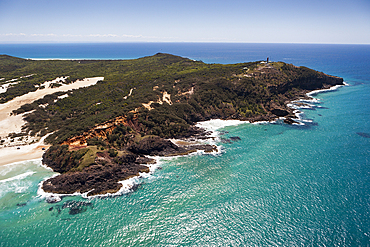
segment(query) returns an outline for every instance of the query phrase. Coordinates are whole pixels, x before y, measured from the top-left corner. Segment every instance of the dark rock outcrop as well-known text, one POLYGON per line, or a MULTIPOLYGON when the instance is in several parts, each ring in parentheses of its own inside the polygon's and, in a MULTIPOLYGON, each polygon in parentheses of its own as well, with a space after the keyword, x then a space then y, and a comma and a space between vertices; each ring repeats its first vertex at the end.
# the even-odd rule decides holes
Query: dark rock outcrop
POLYGON ((109 162, 101 162, 97 161, 97 163, 85 168, 81 171, 64 173, 55 177, 49 179, 44 182, 42 187, 44 191, 53 193, 64 194, 71 194, 77 192, 83 193, 88 192, 88 196, 100 194, 111 193, 116 192, 123 186, 117 182, 127 179, 131 177, 138 176, 140 172, 149 172, 149 168, 146 166, 135 162, 137 156, 131 154, 118 158, 115 163, 109 159, 109 155, 107 154, 104 160, 109 162))
POLYGON ((283 117, 288 115, 290 114, 287 110, 281 109, 274 109, 270 111, 275 115, 279 117, 283 117))
MULTIPOLYGON (((88 126, 81 127, 79 122, 74 122, 79 128, 88 130, 78 136, 72 137, 67 140, 54 138, 55 143, 68 144, 52 146, 43 156, 43 163, 62 175, 49 179, 43 183, 43 189, 48 192, 67 194, 79 192, 91 195, 117 192, 123 186, 118 182, 134 176, 138 176, 140 172, 148 172, 149 168, 143 164, 153 163, 152 159, 144 157, 144 155, 166 156, 183 155, 202 150, 206 152, 212 152, 217 150, 217 146, 207 145, 193 145, 188 143, 181 145, 176 145, 165 138, 180 138, 191 140, 209 138, 208 132, 194 126, 194 122, 213 119, 238 119, 254 122, 275 120, 279 117, 285 117, 284 124, 295 124, 293 110, 287 106, 288 102, 309 97, 305 94, 312 90, 325 89, 335 85, 343 85, 343 79, 306 68, 283 63, 261 65, 255 63, 245 65, 248 70, 242 72, 236 67, 224 67, 225 71, 221 71, 219 67, 213 71, 203 68, 202 73, 191 73, 174 78, 175 82, 167 85, 164 80, 162 87, 167 90, 171 88, 171 92, 173 104, 152 103, 153 109, 144 110, 140 105, 149 100, 139 95, 148 95, 146 86, 135 90, 140 100, 126 109, 126 114, 101 123, 92 128, 88 126), (95 152, 88 148, 78 148, 87 145, 95 145, 95 152), (75 148, 71 152, 70 147, 75 148)), ((169 63, 183 60, 177 57, 157 53, 157 58, 164 59, 169 63)), ((239 140, 239 136, 220 139, 226 143, 239 140)), ((357 133, 364 137, 368 137, 366 133, 357 133)), ((68 132, 65 125, 64 132, 68 133, 70 128, 68 124, 68 132)), ((165 95, 162 91, 160 98, 165 95)), ((115 111, 114 106, 110 110, 115 111)), ((30 117, 27 121, 32 122, 30 117)))
POLYGON ((134 144, 129 147, 128 150, 134 153, 140 154, 151 155, 160 155, 164 156, 167 153, 171 153, 175 152, 180 148, 168 140, 166 140, 157 136, 149 136, 134 144))
POLYGON ((113 157, 106 151, 97 152, 94 162, 80 170, 76 170, 82 158, 73 151, 69 151, 65 145, 61 146, 55 146, 44 154, 42 162, 54 170, 63 173, 47 180, 43 183, 42 187, 43 191, 60 194, 72 194, 76 192, 83 193, 88 192, 87 196, 117 192, 123 186, 118 182, 138 175, 142 172, 149 172, 149 168, 142 164, 147 164, 154 163, 154 160, 143 156, 144 155, 151 155, 168 156, 183 155, 202 150, 206 152, 212 152, 218 149, 216 146, 208 145, 194 145, 178 146, 168 140, 155 136, 149 136, 144 138, 140 141, 130 146, 126 152, 122 155, 117 157, 113 157), (69 157, 78 157, 81 159, 73 159, 69 157))
POLYGON ((360 132, 356 132, 357 135, 358 133, 358 135, 366 138, 370 138, 370 133, 360 132))

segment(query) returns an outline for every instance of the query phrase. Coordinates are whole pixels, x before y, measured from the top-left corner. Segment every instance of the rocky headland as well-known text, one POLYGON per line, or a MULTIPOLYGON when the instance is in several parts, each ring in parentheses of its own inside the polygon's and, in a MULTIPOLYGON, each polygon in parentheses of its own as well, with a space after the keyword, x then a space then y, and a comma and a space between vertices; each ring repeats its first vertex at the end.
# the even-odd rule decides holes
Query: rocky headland
MULTIPOLYGON (((132 60, 102 61, 34 61, 17 59, 9 57, 0 57, 0 66, 3 61, 15 70, 4 70, 4 77, 15 78, 17 74, 35 74, 41 78, 26 78, 19 87, 0 95, 0 100, 5 101, 23 93, 36 90, 41 84, 44 73, 56 78, 68 74, 73 79, 101 76, 104 80, 91 87, 70 91, 61 95, 52 95, 23 106, 13 112, 14 116, 23 113, 26 124, 21 128, 24 135, 48 136, 46 142, 53 145, 43 154, 43 163, 61 174, 43 182, 42 189, 46 192, 61 194, 85 193, 89 196, 117 192, 122 186, 121 181, 150 171, 147 165, 155 161, 147 156, 167 156, 184 155, 201 150, 206 153, 218 152, 216 146, 194 142, 194 140, 211 138, 208 132, 195 126, 196 122, 214 119, 235 119, 252 122, 273 120, 283 117, 286 124, 294 124, 296 116, 293 109, 288 106, 290 102, 301 99, 309 99, 308 92, 315 90, 327 89, 337 85, 343 85, 343 79, 306 68, 280 62, 254 62, 228 65, 210 64, 166 54, 157 54, 150 57, 132 60), (169 139, 183 140, 175 143, 169 139), (49 67, 58 69, 49 71, 49 67)), ((224 142, 239 141, 236 136, 224 142)))

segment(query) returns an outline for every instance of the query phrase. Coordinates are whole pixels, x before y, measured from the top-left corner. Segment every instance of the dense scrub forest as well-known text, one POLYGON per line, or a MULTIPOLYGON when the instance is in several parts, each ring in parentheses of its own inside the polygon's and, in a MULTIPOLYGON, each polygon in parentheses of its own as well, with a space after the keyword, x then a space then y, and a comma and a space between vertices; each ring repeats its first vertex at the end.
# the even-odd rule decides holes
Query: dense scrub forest
POLYGON ((43 135, 53 132, 46 140, 51 143, 61 143, 75 136, 80 135, 97 125, 120 116, 126 117, 136 131, 144 135, 149 134, 167 138, 185 135, 189 128, 194 122, 214 118, 229 118, 249 120, 289 115, 289 111, 284 103, 304 94, 305 90, 311 90, 340 83, 340 78, 332 77, 310 69, 280 62, 268 63, 252 62, 226 65, 205 63, 167 54, 157 54, 153 56, 132 60, 29 60, 0 55, 0 84, 19 77, 17 84, 13 85, 4 93, 0 94, 0 101, 4 103, 15 97, 38 89, 37 84, 63 76, 69 76, 65 83, 89 77, 103 76, 104 80, 93 86, 68 92, 68 97, 57 99, 62 93, 57 93, 21 107, 14 114, 30 112, 25 118, 28 122, 24 131, 33 135, 43 135), (39 107, 46 104, 46 107, 39 107))

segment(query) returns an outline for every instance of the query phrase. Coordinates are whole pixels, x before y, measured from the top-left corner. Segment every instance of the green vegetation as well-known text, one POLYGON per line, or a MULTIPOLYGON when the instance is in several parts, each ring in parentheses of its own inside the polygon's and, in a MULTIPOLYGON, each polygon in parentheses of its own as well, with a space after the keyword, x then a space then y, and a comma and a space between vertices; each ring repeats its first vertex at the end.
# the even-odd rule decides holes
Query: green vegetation
MULTIPOLYGON (((97 156, 97 154, 96 154, 98 151, 97 147, 93 146, 94 147, 91 147, 79 150, 79 152, 84 153, 84 154, 79 160, 78 167, 74 169, 77 171, 81 171, 86 167, 90 166, 90 165, 94 164, 95 160, 95 159, 97 156)), ((71 171, 75 171, 73 170, 72 168, 71 171)))
MULTIPOLYGON (((13 86, 6 93, 0 94, 0 102, 5 102, 17 96, 38 89, 34 86, 61 76, 69 76, 68 83, 80 78, 104 76, 104 80, 93 86, 68 92, 68 97, 61 99, 57 98, 61 93, 46 96, 42 99, 19 108, 14 114, 30 112, 26 117, 27 123, 25 131, 35 135, 43 135, 53 132, 46 140, 51 143, 57 144, 90 130, 92 127, 119 116, 125 116, 133 129, 120 125, 108 137, 109 146, 118 149, 124 148, 131 137, 130 133, 139 133, 143 136, 154 135, 167 138, 186 135, 193 122, 215 118, 227 118, 250 119, 263 115, 271 114, 273 108, 285 108, 285 102, 293 99, 304 90, 320 89, 325 85, 338 84, 337 79, 304 67, 299 68, 282 62, 265 65, 255 62, 225 65, 205 63, 167 54, 156 54, 156 55, 133 60, 86 60, 76 61, 43 60, 34 61, 5 56, 0 56, 0 74, 6 79, 0 82, 33 74, 29 77, 20 79, 20 83, 13 86), (172 105, 155 103, 151 103, 152 110, 145 109, 141 103, 156 102, 163 97, 164 92, 170 94, 172 105), (39 107, 43 104, 47 107, 39 107), (131 90, 133 95, 129 96, 131 90)), ((105 148, 106 142, 98 139, 89 139, 89 144, 105 148)))
MULTIPOLYGON (((72 152, 68 150, 68 145, 55 145, 50 147, 47 154, 44 158, 55 164, 54 170, 55 172, 64 173, 73 169, 73 170, 79 167, 80 165, 80 161, 86 154, 89 150, 88 148, 77 150, 79 151, 72 151, 72 152)), ((85 163, 87 166, 86 162, 85 163)))

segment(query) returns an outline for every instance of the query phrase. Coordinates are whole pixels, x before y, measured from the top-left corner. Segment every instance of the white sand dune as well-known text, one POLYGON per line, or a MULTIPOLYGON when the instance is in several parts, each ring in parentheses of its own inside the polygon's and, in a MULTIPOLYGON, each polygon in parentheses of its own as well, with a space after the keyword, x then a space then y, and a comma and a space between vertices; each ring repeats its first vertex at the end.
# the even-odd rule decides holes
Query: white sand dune
MULTIPOLYGON (((23 119, 23 114, 15 115, 17 116, 11 115, 12 111, 17 109, 23 105, 42 98, 46 95, 61 91, 65 92, 74 89, 91 86, 104 79, 104 77, 96 77, 94 78, 89 78, 69 84, 62 84, 62 86, 55 88, 50 88, 50 84, 65 79, 63 78, 57 78, 52 81, 44 83, 45 88, 17 97, 6 103, 0 105, 0 138, 3 139, 7 137, 9 133, 20 133, 25 122, 23 119)), ((2 165, 19 161, 41 158, 44 151, 42 148, 47 149, 48 146, 43 143, 44 137, 36 143, 27 145, 27 142, 22 143, 16 142, 10 147, 4 147, 0 148, 0 165, 2 165)), ((29 136, 28 140, 30 140, 29 136)))
POLYGON ((58 78, 50 82, 45 82, 46 88, 42 89, 38 89, 37 91, 33 92, 17 97, 10 101, 4 104, 0 104, 0 137, 5 137, 8 133, 17 132, 21 132, 21 126, 23 126, 25 122, 23 121, 22 117, 18 116, 10 116, 13 110, 17 109, 23 105, 34 101, 42 98, 46 95, 51 94, 62 91, 67 91, 78 88, 91 86, 95 84, 99 81, 104 79, 104 77, 97 77, 93 78, 87 78, 83 80, 70 84, 64 84, 57 88, 51 88, 48 86, 52 83, 58 82, 62 78, 58 78))

